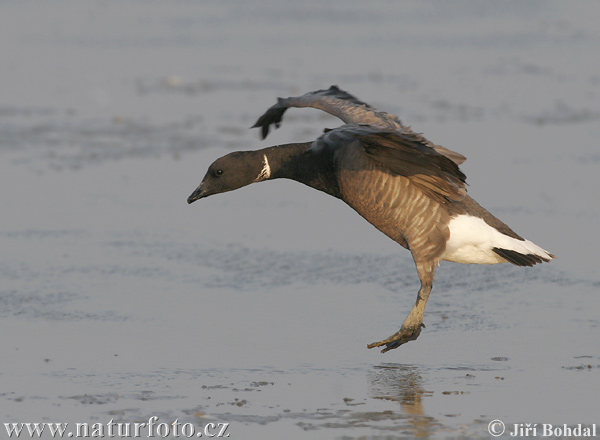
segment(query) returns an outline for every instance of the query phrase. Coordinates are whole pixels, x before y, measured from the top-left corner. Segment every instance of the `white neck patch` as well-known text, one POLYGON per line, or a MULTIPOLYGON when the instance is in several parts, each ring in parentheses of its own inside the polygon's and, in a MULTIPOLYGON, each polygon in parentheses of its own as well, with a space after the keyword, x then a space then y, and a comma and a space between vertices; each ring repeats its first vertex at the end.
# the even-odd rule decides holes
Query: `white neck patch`
POLYGON ((255 180, 255 182, 258 182, 264 180, 269 179, 271 175, 271 169, 266 155, 263 155, 263 167, 259 174, 255 180))

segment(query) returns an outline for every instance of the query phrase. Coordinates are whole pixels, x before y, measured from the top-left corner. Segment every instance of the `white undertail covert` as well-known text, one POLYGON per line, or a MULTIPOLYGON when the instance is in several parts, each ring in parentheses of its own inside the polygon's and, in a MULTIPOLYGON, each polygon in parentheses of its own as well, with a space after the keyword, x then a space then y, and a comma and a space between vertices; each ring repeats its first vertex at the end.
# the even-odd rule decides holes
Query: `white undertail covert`
POLYGON ((453 217, 448 224, 450 235, 443 258, 445 260, 461 263, 490 264, 503 263, 507 261, 492 250, 496 248, 504 249, 517 252, 524 255, 532 254, 544 259, 549 260, 554 257, 545 250, 528 240, 520 240, 507 236, 488 224, 481 218, 464 214, 453 217))

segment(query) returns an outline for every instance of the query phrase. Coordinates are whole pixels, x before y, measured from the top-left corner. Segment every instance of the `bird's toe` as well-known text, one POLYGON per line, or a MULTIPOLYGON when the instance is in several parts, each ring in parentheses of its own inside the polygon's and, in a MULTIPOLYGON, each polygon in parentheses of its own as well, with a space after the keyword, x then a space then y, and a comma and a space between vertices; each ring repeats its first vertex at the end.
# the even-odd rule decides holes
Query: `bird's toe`
POLYGON ((383 353, 396 348, 403 344, 413 340, 416 340, 420 334, 421 329, 425 327, 421 322, 419 325, 413 326, 404 326, 400 328, 400 330, 389 337, 381 341, 372 343, 367 346, 370 349, 376 347, 386 346, 380 351, 383 353))

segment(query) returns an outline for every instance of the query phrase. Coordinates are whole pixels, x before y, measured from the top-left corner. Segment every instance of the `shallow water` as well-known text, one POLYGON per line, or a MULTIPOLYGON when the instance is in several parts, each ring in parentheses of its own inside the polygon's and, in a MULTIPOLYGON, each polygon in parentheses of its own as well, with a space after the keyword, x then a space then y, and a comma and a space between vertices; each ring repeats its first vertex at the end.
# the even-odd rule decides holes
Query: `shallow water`
POLYGON ((600 373, 600 278, 597 273, 600 110, 598 4, 591 2, 478 3, 462 1, 451 3, 387 3, 376 11, 364 3, 220 2, 85 2, 5 2, 0 5, 2 99, 0 103, 0 250, 0 349, 0 421, 81 423, 146 422, 155 415, 162 422, 190 423, 199 430, 208 423, 229 423, 230 438, 370 438, 490 438, 488 423, 500 418, 510 430, 517 423, 598 424, 600 373), (425 317, 426 328, 418 340, 383 355, 365 346, 396 331, 414 301, 419 282, 409 253, 376 231, 341 202, 290 181, 268 182, 188 205, 184 201, 199 182, 211 161, 227 152, 311 139, 339 122, 314 110, 289 111, 281 128, 263 142, 248 126, 279 97, 336 84, 375 106, 394 113, 435 142, 465 154, 470 194, 526 237, 559 256, 550 264, 524 269, 507 265, 475 266, 441 263, 425 317))

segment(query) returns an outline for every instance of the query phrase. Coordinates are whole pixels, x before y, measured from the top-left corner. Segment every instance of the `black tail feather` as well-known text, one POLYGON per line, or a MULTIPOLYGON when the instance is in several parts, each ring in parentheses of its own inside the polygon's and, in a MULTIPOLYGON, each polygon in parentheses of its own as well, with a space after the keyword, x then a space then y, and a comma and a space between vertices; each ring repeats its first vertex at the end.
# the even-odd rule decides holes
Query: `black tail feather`
POLYGON ((495 248, 491 249, 497 254, 511 263, 520 266, 528 266, 530 267, 538 263, 547 262, 551 259, 544 258, 538 255, 532 254, 524 254, 511 250, 499 248, 495 248))

